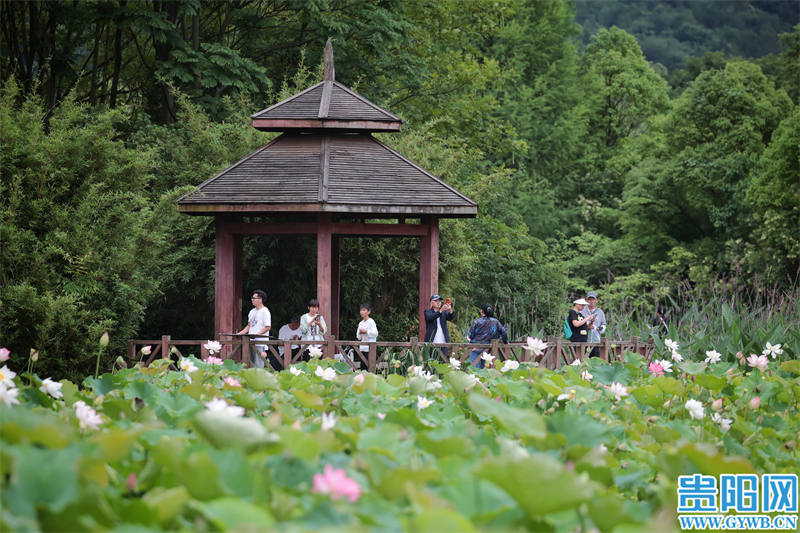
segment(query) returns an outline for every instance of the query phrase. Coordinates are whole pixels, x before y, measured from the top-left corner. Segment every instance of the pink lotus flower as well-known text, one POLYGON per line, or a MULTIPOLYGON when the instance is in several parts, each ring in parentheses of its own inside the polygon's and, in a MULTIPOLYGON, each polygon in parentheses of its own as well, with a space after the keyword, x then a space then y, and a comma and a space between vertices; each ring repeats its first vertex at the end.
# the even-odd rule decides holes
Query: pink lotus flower
POLYGON ((751 356, 747 358, 748 364, 750 367, 757 368, 762 372, 766 371, 768 364, 768 358, 764 355, 757 356, 756 354, 751 354, 751 356))
POLYGON ((723 405, 723 400, 720 398, 711 403, 711 409, 716 412, 717 411, 721 410, 723 405))
POLYGON ((347 477, 344 469, 334 469, 330 464, 326 465, 322 474, 315 474, 313 478, 313 485, 311 492, 317 494, 329 494, 334 501, 344 497, 348 498, 351 503, 357 502, 361 495, 361 489, 358 483, 354 480, 347 477))
POLYGON ((136 488, 138 483, 138 479, 136 473, 132 471, 126 479, 126 487, 129 491, 133 492, 136 488))
POLYGON ((4 362, 8 360, 10 357, 10 352, 8 349, 4 348, 0 348, 0 362, 4 362))
POLYGON ((233 387, 241 387, 240 382, 236 379, 230 376, 228 376, 223 380, 225 384, 226 384, 233 387))
POLYGON ((209 356, 206 360, 207 363, 211 364, 218 365, 218 366, 223 364, 223 360, 219 358, 213 356, 209 356))
POLYGON ((760 397, 756 396, 749 402, 749 406, 753 409, 758 409, 760 406, 760 397))
POLYGON ((653 375, 658 376, 663 376, 664 372, 663 367, 659 364, 654 362, 649 364, 649 370, 653 375))

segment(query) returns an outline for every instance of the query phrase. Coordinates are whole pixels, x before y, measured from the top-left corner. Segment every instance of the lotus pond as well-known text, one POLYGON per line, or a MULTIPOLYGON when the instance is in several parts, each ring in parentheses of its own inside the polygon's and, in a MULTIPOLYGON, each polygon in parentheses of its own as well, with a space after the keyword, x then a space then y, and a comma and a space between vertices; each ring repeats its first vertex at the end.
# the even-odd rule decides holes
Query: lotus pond
POLYGON ((483 370, 434 363, 387 376, 352 372, 348 365, 325 359, 302 363, 280 373, 244 368, 232 361, 183 359, 177 367, 162 359, 147 368, 126 369, 78 384, 54 381, 3 366, 0 370, 0 454, 3 478, 0 529, 14 531, 310 530, 343 531, 628 531, 677 530, 677 478, 683 474, 794 473, 799 463, 800 417, 800 366, 792 353, 770 345, 760 354, 723 361, 714 353, 688 355, 672 342, 650 363, 632 352, 612 364, 592 358, 553 372, 527 362, 483 370))

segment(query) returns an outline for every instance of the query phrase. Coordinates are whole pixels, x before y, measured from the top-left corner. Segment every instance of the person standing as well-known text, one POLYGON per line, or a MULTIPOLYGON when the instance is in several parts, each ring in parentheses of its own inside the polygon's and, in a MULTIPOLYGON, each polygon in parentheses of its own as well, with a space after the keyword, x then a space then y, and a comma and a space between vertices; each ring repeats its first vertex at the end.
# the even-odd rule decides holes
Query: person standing
MULTIPOLYGON (((449 299, 443 305, 441 296, 434 294, 430 300, 430 308, 424 311, 424 316, 426 323, 426 327, 425 342, 431 342, 435 344, 449 343, 449 333, 447 321, 453 321, 454 315, 449 299)), ((446 361, 450 351, 444 347, 443 352, 446 361)))
MULTIPOLYGON (((477 344, 490 344, 492 339, 502 339, 504 344, 508 344, 507 332, 501 323, 497 319, 493 317, 493 307, 488 303, 483 303, 480 308, 480 317, 474 321, 468 333, 468 339, 470 343, 477 344)), ((479 368, 483 369, 485 365, 484 360, 480 358, 484 349, 476 349, 469 354, 470 363, 479 368)))
MULTIPOLYGON (((310 341, 317 341, 321 343, 324 341, 324 336, 327 332, 327 326, 323 317, 319 312, 319 301, 316 299, 310 299, 308 306, 308 312, 301 317, 300 322, 300 327, 302 335, 301 340, 310 341)), ((303 353, 303 358, 306 362, 310 359, 307 345, 303 353)))
POLYGON ((594 321, 594 314, 584 318, 581 314, 582 310, 589 304, 585 299, 582 298, 574 301, 574 308, 569 312, 568 319, 568 323, 572 331, 572 334, 569 340, 574 343, 586 343, 588 338, 589 324, 594 321))
MULTIPOLYGON (((280 340, 287 341, 300 340, 302 336, 302 332, 300 324, 301 319, 300 315, 294 315, 291 319, 290 323, 283 326, 279 331, 278 339, 280 340)), ((299 350, 299 345, 291 344, 291 360, 293 360, 299 350)), ((279 352, 282 357, 284 355, 285 349, 282 344, 279 348, 279 352)))
MULTIPOLYGON (((265 291, 255 290, 251 298, 254 308, 248 313, 248 324, 238 334, 249 334, 251 337, 261 335, 267 335, 267 337, 257 337, 252 340, 259 341, 268 340, 268 334, 271 327, 271 316, 269 310, 264 304, 266 297, 265 291)), ((258 368, 264 368, 264 361, 259 355, 267 350, 267 345, 251 344, 250 349, 249 359, 252 365, 258 368)))
MULTIPOLYGON (((588 291, 586 299, 588 305, 584 307, 580 313, 582 317, 588 317, 595 314, 595 319, 589 326, 587 343, 601 343, 601 337, 605 332, 607 328, 606 318, 603 310, 596 306, 598 300, 596 291, 588 291)), ((599 357, 599 347, 594 346, 589 357, 599 357)))
MULTIPOLYGON (((357 328, 357 340, 364 342, 376 342, 378 335, 378 330, 375 321, 369 316, 371 312, 371 306, 365 303, 360 306, 360 315, 362 319, 357 328)), ((359 349, 365 361, 368 361, 369 345, 360 345, 359 349)))

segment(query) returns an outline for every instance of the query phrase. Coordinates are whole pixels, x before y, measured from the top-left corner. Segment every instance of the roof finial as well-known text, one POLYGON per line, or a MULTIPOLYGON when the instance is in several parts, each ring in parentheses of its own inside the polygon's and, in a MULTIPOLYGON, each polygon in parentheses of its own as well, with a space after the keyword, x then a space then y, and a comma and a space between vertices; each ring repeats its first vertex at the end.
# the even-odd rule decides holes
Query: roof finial
POLYGON ((324 51, 324 70, 323 81, 335 81, 334 56, 333 51, 332 42, 330 38, 328 38, 324 51))

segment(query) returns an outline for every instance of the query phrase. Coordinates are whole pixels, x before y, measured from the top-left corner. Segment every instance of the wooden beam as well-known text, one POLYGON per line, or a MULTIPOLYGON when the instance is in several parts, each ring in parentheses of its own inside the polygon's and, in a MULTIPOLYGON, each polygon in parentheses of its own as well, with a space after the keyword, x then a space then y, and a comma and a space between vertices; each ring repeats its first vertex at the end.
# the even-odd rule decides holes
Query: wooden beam
POLYGON ((234 236, 224 231, 222 227, 222 221, 217 216, 217 223, 215 245, 215 337, 218 341, 222 334, 234 332, 235 302, 235 265, 236 257, 234 236))
POLYGON ((332 293, 331 289, 332 281, 332 247, 331 218, 330 214, 321 214, 318 216, 317 247, 318 254, 317 259, 317 298, 320 303, 320 307, 319 311, 328 323, 331 319, 332 299, 332 293))
POLYGON ((367 132, 402 131, 401 121, 342 120, 327 119, 252 119, 252 126, 261 131, 268 131, 283 132, 291 129, 314 130, 331 130, 355 132, 367 132))
MULTIPOLYGON (((328 187, 330 167, 331 144, 329 135, 323 135, 321 140, 320 159, 320 175, 318 200, 322 205, 328 201, 328 187)), ((327 84, 331 82, 326 82, 327 84)))
POLYGON ((439 226, 439 217, 435 215, 430 217, 429 224, 429 232, 431 243, 431 293, 435 294, 439 292, 438 284, 439 268, 439 237, 440 233, 439 226))
MULTIPOLYGON (((429 234, 430 228, 428 224, 393 224, 359 223, 331 223, 331 233, 335 235, 389 237, 393 236, 404 237, 418 237, 429 234)), ((300 234, 315 235, 318 230, 318 223, 239 223, 223 223, 224 232, 235 235, 296 235, 300 234)))
POLYGON ((332 233, 340 235, 355 236, 373 236, 378 237, 382 236, 389 237, 393 236, 404 237, 417 237, 429 234, 429 226, 421 224, 378 224, 356 223, 332 223, 332 233))
POLYGON ((340 236, 332 235, 331 274, 331 314, 328 333, 338 339, 339 337, 339 325, 340 321, 339 317, 340 301, 340 236))
POLYGON ((317 213, 322 212, 337 213, 362 214, 375 217, 397 218, 398 214, 416 218, 427 215, 437 215, 448 218, 473 218, 477 216, 477 206, 460 206, 462 207, 422 205, 416 206, 379 205, 316 203, 290 204, 244 203, 195 203, 182 200, 178 207, 180 212, 191 214, 210 216, 219 213, 298 213, 317 213))

